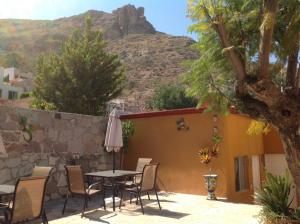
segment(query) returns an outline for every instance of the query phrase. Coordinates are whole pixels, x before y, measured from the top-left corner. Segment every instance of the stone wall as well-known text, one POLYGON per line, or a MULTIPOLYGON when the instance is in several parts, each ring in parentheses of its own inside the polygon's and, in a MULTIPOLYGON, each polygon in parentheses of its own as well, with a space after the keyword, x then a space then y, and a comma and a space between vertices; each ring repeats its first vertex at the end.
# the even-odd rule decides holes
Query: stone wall
POLYGON ((65 113, 50 112, 8 107, 0 107, 0 184, 14 184, 19 177, 31 175, 33 165, 50 166, 54 168, 47 190, 48 197, 55 198, 65 194, 66 190, 66 180, 65 176, 64 165, 72 163, 81 164, 86 172, 87 171, 111 169, 111 155, 105 151, 103 144, 105 136, 105 130, 107 119, 103 117, 99 117, 82 115, 65 113))

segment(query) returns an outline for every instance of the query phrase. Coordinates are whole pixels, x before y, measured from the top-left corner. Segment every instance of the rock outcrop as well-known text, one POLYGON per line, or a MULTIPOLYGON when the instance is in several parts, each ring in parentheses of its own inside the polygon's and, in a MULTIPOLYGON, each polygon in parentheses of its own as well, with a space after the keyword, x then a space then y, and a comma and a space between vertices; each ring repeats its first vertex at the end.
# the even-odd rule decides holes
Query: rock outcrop
POLYGON ((147 21, 145 16, 144 15, 144 9, 143 7, 135 8, 135 6, 131 5, 127 5, 125 6, 117 9, 113 11, 113 14, 115 18, 115 21, 118 26, 122 32, 123 35, 134 34, 152 34, 156 33, 156 31, 152 25, 152 24, 147 21))

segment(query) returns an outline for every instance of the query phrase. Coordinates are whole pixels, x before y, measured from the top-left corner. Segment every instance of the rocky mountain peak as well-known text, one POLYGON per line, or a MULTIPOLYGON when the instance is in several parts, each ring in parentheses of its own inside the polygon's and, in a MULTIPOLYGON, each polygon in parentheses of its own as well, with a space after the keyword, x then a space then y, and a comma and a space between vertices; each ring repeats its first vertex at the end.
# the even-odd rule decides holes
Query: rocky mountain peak
POLYGON ((123 35, 134 34, 152 34, 157 33, 155 29, 150 22, 149 23, 144 15, 144 8, 142 7, 137 8, 133 5, 129 4, 117 9, 113 11, 113 16, 114 14, 116 24, 120 29, 123 35))

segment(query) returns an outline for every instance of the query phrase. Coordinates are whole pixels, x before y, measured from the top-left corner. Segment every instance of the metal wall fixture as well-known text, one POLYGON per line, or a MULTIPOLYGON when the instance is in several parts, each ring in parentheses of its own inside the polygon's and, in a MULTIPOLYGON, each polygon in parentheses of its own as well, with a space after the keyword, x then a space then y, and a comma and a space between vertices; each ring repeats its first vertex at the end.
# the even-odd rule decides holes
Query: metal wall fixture
POLYGON ((187 126, 183 117, 181 118, 179 118, 176 122, 177 126, 177 130, 180 131, 188 131, 189 130, 189 126, 187 126))

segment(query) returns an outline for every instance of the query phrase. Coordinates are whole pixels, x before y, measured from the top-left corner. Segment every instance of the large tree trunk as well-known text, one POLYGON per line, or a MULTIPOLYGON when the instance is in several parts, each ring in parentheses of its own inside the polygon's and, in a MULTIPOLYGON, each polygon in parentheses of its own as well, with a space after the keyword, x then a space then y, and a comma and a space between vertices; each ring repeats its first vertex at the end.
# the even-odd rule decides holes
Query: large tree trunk
POLYGON ((237 94, 245 106, 243 112, 255 119, 261 119, 270 123, 278 130, 285 150, 285 153, 289 169, 294 179, 297 190, 298 202, 300 202, 300 130, 300 102, 295 98, 281 92, 279 88, 269 79, 265 79, 250 83, 244 83, 243 86, 237 89, 245 88, 242 92, 237 92, 237 94))
MULTIPOLYGON (((280 132, 281 139, 284 147, 287 163, 290 171, 293 177, 296 188, 297 195, 295 195, 295 201, 297 198, 298 205, 300 202, 300 146, 298 140, 295 140, 294 137, 287 133, 284 133, 280 132)), ((296 132, 294 136, 298 136, 296 132)))

